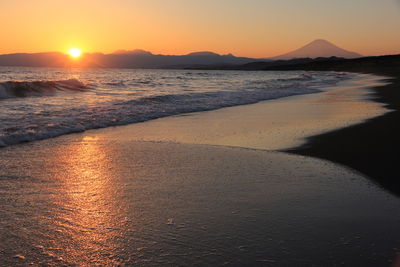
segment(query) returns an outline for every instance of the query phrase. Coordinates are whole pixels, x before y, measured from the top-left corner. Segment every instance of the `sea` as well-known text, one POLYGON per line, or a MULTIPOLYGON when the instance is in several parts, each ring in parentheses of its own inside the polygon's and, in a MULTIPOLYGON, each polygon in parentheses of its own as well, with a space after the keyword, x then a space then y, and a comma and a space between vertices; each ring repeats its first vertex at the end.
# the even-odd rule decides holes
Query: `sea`
POLYGON ((295 95, 314 93, 320 92, 319 88, 336 84, 340 81, 351 78, 354 74, 333 72, 279 71, 242 71, 131 69, 79 69, 57 68, 0 67, 0 147, 26 142, 50 138, 70 133, 81 132, 86 130, 141 122, 162 117, 192 112, 208 111, 225 107, 248 104, 295 95))
POLYGON ((168 142, 110 140, 87 133, 63 136, 52 140, 48 138, 91 129, 142 122, 158 118, 259 102, 296 95, 317 93, 347 79, 358 78, 358 74, 331 72, 209 71, 195 70, 82 69, 0 67, 0 145, 0 235, 0 266, 313 266, 392 266, 400 247, 399 219, 400 205, 397 197, 389 194, 357 172, 334 163, 314 158, 280 152, 229 146, 168 142))

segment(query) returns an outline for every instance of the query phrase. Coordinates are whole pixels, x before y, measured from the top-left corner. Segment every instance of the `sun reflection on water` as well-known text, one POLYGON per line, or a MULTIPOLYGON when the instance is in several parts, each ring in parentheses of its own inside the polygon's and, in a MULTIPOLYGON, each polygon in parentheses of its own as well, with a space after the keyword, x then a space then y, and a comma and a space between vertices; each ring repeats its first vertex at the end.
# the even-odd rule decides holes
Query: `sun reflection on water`
POLYGON ((64 172, 57 178, 60 182, 60 191, 55 201, 60 208, 54 218, 54 230, 60 235, 56 240, 65 240, 59 244, 55 244, 61 253, 60 258, 66 259, 68 263, 77 264, 88 262, 114 265, 119 263, 114 254, 118 247, 118 231, 124 223, 124 218, 121 214, 123 207, 117 206, 117 193, 113 183, 114 180, 112 162, 109 157, 109 151, 100 143, 98 138, 86 136, 79 142, 71 143, 54 156, 64 168, 64 172))

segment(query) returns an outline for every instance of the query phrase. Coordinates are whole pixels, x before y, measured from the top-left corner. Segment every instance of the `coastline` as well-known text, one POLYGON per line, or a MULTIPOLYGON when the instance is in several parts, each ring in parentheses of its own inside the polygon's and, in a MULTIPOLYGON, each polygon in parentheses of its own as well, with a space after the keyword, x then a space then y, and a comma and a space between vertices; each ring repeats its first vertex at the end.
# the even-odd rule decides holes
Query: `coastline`
MULTIPOLYGON (((396 124, 400 119, 400 91, 395 89, 400 85, 400 78, 390 78, 396 76, 386 71, 375 71, 374 75, 386 75, 374 77, 381 81, 361 81, 359 85, 348 86, 339 84, 330 92, 326 90, 320 93, 287 97, 275 100, 268 100, 254 104, 224 108, 217 110, 168 117, 140 123, 103 129, 102 133, 107 133, 107 138, 124 139, 132 141, 176 142, 181 143, 232 146, 247 148, 279 151, 324 159, 346 166, 365 175, 372 181, 389 192, 400 196, 400 182, 396 164, 397 154, 400 149, 400 145, 396 137, 400 135, 400 127, 396 124), (353 97, 358 100, 351 103, 353 97), (333 108, 329 108, 329 103, 333 104, 333 108), (353 110, 351 106, 358 107, 353 110), (339 105, 342 100, 344 105, 339 105), (335 125, 335 120, 340 122, 335 125)), ((93 133, 99 133, 95 129, 93 133)), ((88 134, 92 133, 91 129, 88 134)))
POLYGON ((342 86, 320 93, 296 96, 205 112, 193 113, 123 126, 99 129, 33 142, 0 148, 0 207, 3 212, 0 229, 3 240, 0 244, 0 260, 9 265, 86 265, 90 263, 99 265, 180 266, 238 265, 327 266, 386 266, 398 258, 399 236, 397 215, 400 211, 400 204, 397 197, 387 193, 358 172, 328 161, 305 156, 265 150, 290 147, 301 142, 315 130, 319 132, 364 121, 367 110, 371 118, 386 111, 381 104, 369 100, 370 92, 361 85, 342 86), (284 142, 291 137, 295 142, 284 142))
POLYGON ((373 75, 359 75, 351 79, 342 81, 335 85, 319 88, 320 92, 312 94, 297 95, 276 99, 262 101, 253 104, 228 107, 215 110, 189 113, 161 118, 145 122, 105 128, 100 130, 89 130, 85 132, 89 137, 99 136, 105 140, 144 141, 226 146, 265 150, 283 150, 302 145, 307 137, 356 124, 380 115, 388 111, 382 105, 370 100, 370 88, 383 84, 382 77, 373 75))
POLYGON ((309 137, 306 144, 284 151, 286 152, 325 159, 350 167, 366 175, 382 187, 400 197, 400 182, 397 163, 398 153, 400 150, 400 142, 397 140, 400 135, 400 112, 399 108, 400 102, 400 76, 389 79, 389 84, 373 88, 375 93, 374 100, 385 104, 386 108, 390 108, 390 112, 368 120, 360 124, 353 125, 345 128, 314 136, 309 137))
POLYGON ((325 62, 288 66, 283 66, 272 69, 289 70, 294 70, 298 69, 319 71, 345 71, 357 73, 368 73, 386 76, 388 84, 372 88, 374 93, 372 100, 382 104, 391 111, 379 116, 368 120, 362 123, 314 136, 310 136, 307 143, 298 147, 285 150, 285 152, 297 154, 324 159, 347 166, 368 176, 373 181, 395 195, 400 196, 400 182, 397 165, 398 151, 400 151, 400 144, 398 137, 400 134, 400 126, 398 122, 400 121, 400 71, 399 56, 383 56, 375 59, 363 58, 352 60, 342 60, 339 62, 325 62))

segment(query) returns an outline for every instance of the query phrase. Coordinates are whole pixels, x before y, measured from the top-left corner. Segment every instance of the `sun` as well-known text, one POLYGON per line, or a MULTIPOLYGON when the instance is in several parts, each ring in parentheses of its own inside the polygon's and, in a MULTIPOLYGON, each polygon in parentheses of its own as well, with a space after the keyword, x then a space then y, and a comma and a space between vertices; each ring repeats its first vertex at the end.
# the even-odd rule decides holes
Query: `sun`
POLYGON ((82 53, 82 51, 78 48, 71 48, 68 52, 68 53, 72 58, 76 59, 80 57, 82 53))

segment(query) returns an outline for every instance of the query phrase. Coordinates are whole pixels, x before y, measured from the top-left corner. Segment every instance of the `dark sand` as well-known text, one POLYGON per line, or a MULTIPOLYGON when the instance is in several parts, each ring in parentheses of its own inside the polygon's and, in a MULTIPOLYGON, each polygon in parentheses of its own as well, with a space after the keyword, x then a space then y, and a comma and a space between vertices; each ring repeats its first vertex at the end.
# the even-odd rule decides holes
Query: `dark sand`
MULTIPOLYGON (((400 144, 399 140, 400 132, 400 113, 397 108, 396 110, 363 123, 339 130, 309 138, 309 142, 305 145, 293 150, 286 150, 289 152, 326 159, 346 165, 363 173, 370 177, 377 183, 389 191, 400 196, 400 175, 398 163, 399 159, 400 144)), ((394 108, 400 98, 400 86, 399 79, 394 79, 390 85, 376 88, 377 93, 382 95, 387 102, 394 108), (386 90, 391 90, 399 95, 390 98, 386 90)))
POLYGON ((400 69, 400 56, 386 56, 388 57, 364 58, 353 60, 345 60, 338 62, 329 62, 304 65, 283 67, 283 69, 289 69, 326 70, 349 71, 363 73, 373 73, 390 77, 387 85, 376 87, 374 89, 374 101, 384 103, 385 107, 393 111, 369 120, 364 123, 309 138, 308 143, 295 149, 286 150, 287 152, 327 159, 331 161, 343 164, 361 172, 365 174, 382 187, 400 197, 400 174, 398 166, 398 162, 400 147, 400 69))

